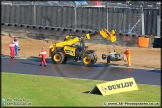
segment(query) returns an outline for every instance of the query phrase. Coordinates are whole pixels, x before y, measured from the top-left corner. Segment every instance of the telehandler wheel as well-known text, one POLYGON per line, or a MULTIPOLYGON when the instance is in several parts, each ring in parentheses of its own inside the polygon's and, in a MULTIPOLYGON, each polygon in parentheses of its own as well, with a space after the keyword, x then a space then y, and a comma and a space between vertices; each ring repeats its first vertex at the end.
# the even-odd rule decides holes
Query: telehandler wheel
POLYGON ((61 52, 54 52, 51 58, 53 62, 54 63, 59 64, 63 63, 65 58, 63 53, 61 52))
POLYGON ((94 64, 94 60, 95 60, 93 55, 91 54, 85 54, 82 59, 82 62, 84 66, 92 66, 94 64))

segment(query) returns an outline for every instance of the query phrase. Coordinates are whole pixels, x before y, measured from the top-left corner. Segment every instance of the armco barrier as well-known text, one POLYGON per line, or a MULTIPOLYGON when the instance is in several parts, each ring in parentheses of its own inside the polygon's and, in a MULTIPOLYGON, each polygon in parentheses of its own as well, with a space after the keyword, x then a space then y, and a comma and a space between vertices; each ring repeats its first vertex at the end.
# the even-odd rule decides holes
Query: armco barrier
MULTIPOLYGON (((81 36, 85 35, 86 32, 89 32, 87 31, 83 33, 81 32, 74 32, 74 29, 71 29, 71 32, 70 29, 68 29, 64 31, 63 32, 60 27, 60 30, 56 30, 56 28, 53 30, 49 29, 45 29, 41 28, 43 29, 29 27, 29 28, 24 27, 20 27, 8 26, 4 25, 0 27, 2 28, 2 34, 5 33, 7 33, 11 35, 12 36, 22 37, 26 37, 38 39, 47 39, 58 40, 62 41, 66 35, 73 34, 79 35, 81 36)), ((127 36, 117 35, 117 39, 115 43, 110 42, 112 41, 106 40, 102 37, 100 36, 95 36, 90 40, 86 40, 85 42, 89 43, 102 44, 111 45, 115 44, 117 46, 121 46, 134 47, 138 47, 138 37, 136 36, 127 36)), ((95 31, 90 31, 93 32, 95 31)))

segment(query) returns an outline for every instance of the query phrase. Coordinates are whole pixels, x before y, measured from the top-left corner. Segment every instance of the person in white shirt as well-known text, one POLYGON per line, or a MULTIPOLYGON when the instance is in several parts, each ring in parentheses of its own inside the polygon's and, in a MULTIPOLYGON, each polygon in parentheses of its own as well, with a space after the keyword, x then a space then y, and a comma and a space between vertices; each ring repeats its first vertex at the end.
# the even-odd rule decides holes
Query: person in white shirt
POLYGON ((15 44, 15 48, 14 46, 15 52, 15 56, 18 56, 18 52, 19 46, 18 40, 15 36, 13 42, 15 44))

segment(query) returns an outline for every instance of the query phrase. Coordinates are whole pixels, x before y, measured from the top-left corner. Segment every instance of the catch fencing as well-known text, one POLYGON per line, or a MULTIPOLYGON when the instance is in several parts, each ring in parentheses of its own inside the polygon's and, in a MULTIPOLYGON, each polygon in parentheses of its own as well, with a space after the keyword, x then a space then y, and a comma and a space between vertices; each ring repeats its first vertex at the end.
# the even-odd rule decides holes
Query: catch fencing
POLYGON ((32 5, 0 5, 2 6, 1 11, 1 23, 5 24, 16 25, 34 26, 38 28, 41 27, 46 28, 44 27, 53 28, 64 28, 77 29, 82 31, 83 30, 94 30, 96 31, 101 29, 106 28, 111 31, 113 29, 115 29, 117 33, 125 33, 130 34, 141 35, 143 30, 142 23, 142 12, 144 12, 144 34, 147 35, 156 35, 157 33, 157 17, 159 14, 159 10, 157 9, 146 9, 143 11, 140 9, 119 8, 99 7, 85 7, 63 6, 54 6, 32 5))

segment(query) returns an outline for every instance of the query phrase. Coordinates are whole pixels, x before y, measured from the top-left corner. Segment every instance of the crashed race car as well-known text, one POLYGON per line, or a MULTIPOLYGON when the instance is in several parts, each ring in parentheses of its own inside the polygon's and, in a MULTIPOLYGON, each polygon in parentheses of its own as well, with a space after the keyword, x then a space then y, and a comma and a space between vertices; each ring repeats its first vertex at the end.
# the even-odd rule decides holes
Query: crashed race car
POLYGON ((110 61, 122 61, 122 59, 125 63, 126 61, 126 57, 121 53, 123 52, 119 53, 114 50, 115 51, 110 53, 109 51, 109 55, 102 54, 102 58, 103 60, 107 59, 107 63, 110 63, 110 61))

